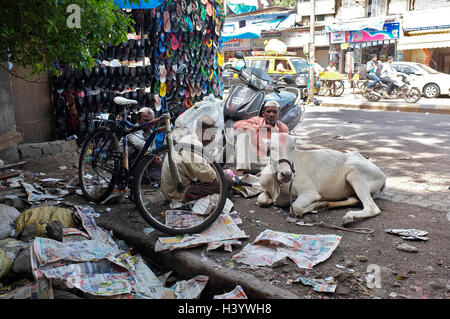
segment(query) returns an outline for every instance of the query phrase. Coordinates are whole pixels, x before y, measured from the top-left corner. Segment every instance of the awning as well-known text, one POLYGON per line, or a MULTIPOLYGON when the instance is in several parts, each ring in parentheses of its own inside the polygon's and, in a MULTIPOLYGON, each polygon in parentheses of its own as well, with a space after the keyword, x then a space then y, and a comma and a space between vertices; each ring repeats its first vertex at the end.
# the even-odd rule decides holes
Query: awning
POLYGON ((163 4, 165 0, 140 0, 140 5, 134 4, 129 4, 130 0, 114 0, 114 1, 119 8, 124 9, 150 9, 158 7, 163 4))
POLYGON ((245 27, 241 28, 237 28, 232 24, 225 25, 221 36, 223 42, 226 42, 232 39, 247 39, 256 38, 260 37, 262 31, 274 31, 283 30, 291 28, 295 25, 295 14, 290 14, 283 18, 258 22, 249 24, 245 27))
POLYGON ((386 17, 373 17, 371 18, 356 19, 349 21, 335 21, 332 23, 326 25, 324 30, 328 32, 347 31, 357 31, 366 29, 383 30, 384 22, 385 24, 386 17))
POLYGON ((450 29, 446 29, 446 32, 434 33, 423 34, 411 36, 406 36, 401 38, 397 44, 397 50, 406 50, 435 48, 450 47, 450 29))
POLYGON ((225 28, 224 29, 221 35, 221 41, 225 43, 226 42, 232 39, 244 39, 259 38, 261 34, 261 30, 250 25, 246 27, 237 29, 236 31, 232 30, 232 28, 229 29, 225 28), (230 32, 226 31, 230 30, 230 32))

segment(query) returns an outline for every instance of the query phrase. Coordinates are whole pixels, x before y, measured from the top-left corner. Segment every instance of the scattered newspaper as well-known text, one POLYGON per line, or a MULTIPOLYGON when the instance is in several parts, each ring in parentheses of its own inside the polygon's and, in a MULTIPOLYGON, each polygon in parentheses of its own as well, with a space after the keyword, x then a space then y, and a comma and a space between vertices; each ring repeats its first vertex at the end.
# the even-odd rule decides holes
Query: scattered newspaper
POLYGON ((73 228, 64 228, 64 236, 79 236, 85 240, 58 242, 52 239, 36 237, 30 248, 31 254, 31 263, 33 275, 38 282, 50 279, 62 280, 70 288, 76 288, 86 293, 99 297, 157 299, 173 297, 174 298, 198 298, 209 278, 205 276, 198 276, 188 281, 182 281, 170 288, 164 287, 164 281, 156 276, 144 262, 141 256, 134 255, 122 245, 118 245, 107 231, 96 225, 95 218, 96 214, 94 209, 88 206, 76 206, 77 216, 81 219, 83 226, 87 233, 73 228), (91 240, 86 240, 87 236, 91 240))
POLYGON ((409 240, 421 240, 425 241, 429 239, 426 237, 429 233, 426 231, 415 229, 387 229, 386 232, 392 234, 400 236, 404 239, 409 240))
POLYGON ((30 202, 39 202, 47 200, 63 200, 63 197, 69 193, 68 191, 59 189, 57 188, 51 190, 51 193, 50 191, 43 188, 39 185, 35 183, 35 184, 32 185, 22 181, 21 183, 25 190, 27 194, 27 200, 30 202))
POLYGON ((44 265, 50 263, 60 260, 67 260, 75 262, 100 260, 106 258, 111 253, 114 248, 109 245, 97 240, 87 240, 63 243, 49 238, 36 237, 33 243, 33 248, 40 265, 44 265))
POLYGON ((166 210, 165 215, 166 226, 173 227, 178 227, 182 228, 193 227, 201 223, 204 219, 204 217, 199 215, 194 214, 190 211, 184 210, 166 210))
POLYGON ((3 294, 0 294, 0 299, 54 299, 52 285, 49 279, 44 279, 33 282, 29 282, 3 294))
POLYGON ((248 299, 248 298, 243 289, 240 285, 237 285, 232 291, 225 293, 221 295, 216 295, 212 298, 215 299, 248 299))
POLYGON ((268 266, 272 267, 281 264, 288 258, 295 262, 299 268, 312 269, 313 266, 327 259, 336 248, 340 242, 341 236, 333 235, 302 235, 291 233, 287 233, 279 232, 268 229, 261 233, 252 244, 248 244, 237 254, 231 258, 245 264, 257 266, 268 266))
POLYGON ((221 241, 209 242, 206 250, 208 251, 217 249, 223 246, 225 251, 232 252, 232 245, 241 245, 241 241, 237 240, 225 240, 221 241))
POLYGON ((204 275, 199 275, 189 280, 179 281, 173 286, 177 299, 197 299, 199 298, 209 279, 209 277, 204 275))
POLYGON ((156 243, 155 250, 157 252, 165 250, 169 250, 194 247, 203 244, 225 240, 248 238, 248 235, 238 227, 231 217, 227 215, 220 215, 216 221, 208 228, 201 233, 192 235, 169 237, 160 237, 156 243))
POLYGON ((329 292, 333 293, 335 290, 337 286, 337 284, 333 277, 329 277, 322 279, 315 279, 303 277, 299 277, 298 279, 293 281, 294 282, 300 282, 306 285, 312 286, 314 291, 321 292, 329 292))

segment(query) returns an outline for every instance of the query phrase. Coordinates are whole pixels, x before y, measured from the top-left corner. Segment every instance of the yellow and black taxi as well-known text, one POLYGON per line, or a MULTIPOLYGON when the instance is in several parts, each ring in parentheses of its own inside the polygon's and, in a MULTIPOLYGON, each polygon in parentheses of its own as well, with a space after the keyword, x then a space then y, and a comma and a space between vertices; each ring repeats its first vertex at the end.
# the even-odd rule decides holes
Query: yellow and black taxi
MULTIPOLYGON (((284 55, 268 54, 264 52, 256 52, 254 51, 252 56, 245 57, 246 67, 249 68, 255 68, 264 70, 274 81, 279 79, 281 77, 288 75, 292 75, 296 80, 292 86, 305 89, 308 85, 308 63, 306 59, 292 55, 284 55)), ((227 62, 224 66, 223 79, 224 87, 228 88, 239 82, 239 80, 236 73, 228 72, 224 69, 226 68, 230 69, 234 62, 227 62)))

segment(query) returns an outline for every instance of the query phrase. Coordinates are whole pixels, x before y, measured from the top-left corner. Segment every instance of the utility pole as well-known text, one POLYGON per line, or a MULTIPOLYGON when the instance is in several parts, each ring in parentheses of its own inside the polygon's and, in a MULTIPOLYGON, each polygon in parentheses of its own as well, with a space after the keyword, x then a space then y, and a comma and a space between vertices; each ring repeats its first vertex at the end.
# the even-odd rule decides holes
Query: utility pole
POLYGON ((308 103, 312 102, 314 98, 314 86, 315 82, 314 69, 313 65, 315 60, 315 48, 314 44, 315 28, 315 0, 311 0, 310 2, 311 6, 310 23, 310 32, 309 55, 309 76, 308 99, 308 103))

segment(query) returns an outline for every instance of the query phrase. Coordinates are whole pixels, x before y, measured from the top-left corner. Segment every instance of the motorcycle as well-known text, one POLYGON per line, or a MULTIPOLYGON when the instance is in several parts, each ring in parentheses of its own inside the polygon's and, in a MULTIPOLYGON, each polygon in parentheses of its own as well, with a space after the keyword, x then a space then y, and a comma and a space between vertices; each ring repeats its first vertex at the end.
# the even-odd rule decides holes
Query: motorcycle
MULTIPOLYGON (((402 79, 401 81, 397 80, 393 88, 389 98, 395 99, 398 98, 403 98, 406 102, 411 103, 415 103, 420 100, 422 94, 417 87, 413 87, 411 81, 410 74, 401 74, 402 79)), ((374 86, 372 90, 365 90, 363 95, 368 101, 375 102, 379 101, 383 96, 384 92, 387 92, 387 84, 383 83, 380 81, 374 86)))
POLYGON ((263 107, 266 101, 277 101, 280 106, 280 121, 288 126, 290 132, 294 131, 304 118, 305 109, 302 100, 302 93, 300 89, 284 85, 276 86, 281 81, 288 84, 294 84, 295 80, 292 76, 288 75, 274 81, 267 73, 260 69, 254 68, 246 68, 243 52, 236 52, 235 56, 238 60, 235 66, 231 68, 232 72, 236 72, 243 83, 238 83, 230 89, 230 93, 225 102, 223 111, 225 126, 225 135, 226 144, 230 145, 234 145, 234 123, 239 120, 244 120, 256 116, 262 116, 263 107))

